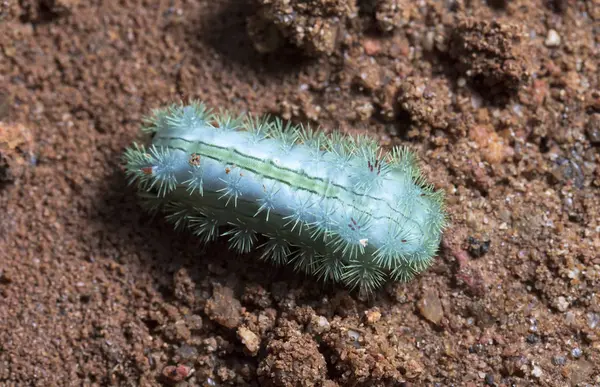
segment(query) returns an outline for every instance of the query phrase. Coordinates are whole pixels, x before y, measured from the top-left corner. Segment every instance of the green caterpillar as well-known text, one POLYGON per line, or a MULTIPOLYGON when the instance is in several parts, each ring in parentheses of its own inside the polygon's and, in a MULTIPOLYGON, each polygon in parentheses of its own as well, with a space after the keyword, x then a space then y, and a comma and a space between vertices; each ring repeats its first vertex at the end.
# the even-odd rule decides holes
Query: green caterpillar
POLYGON ((186 106, 176 105, 154 111, 144 130, 154 135, 149 148, 135 144, 124 152, 125 171, 131 185, 135 183, 147 208, 153 211, 162 210, 177 228, 186 228, 207 243, 223 235, 228 238, 230 248, 240 253, 249 253, 259 242, 258 233, 266 239, 256 247, 262 250, 261 258, 279 265, 292 265, 294 269, 368 293, 380 287, 388 280, 406 281, 429 266, 437 251, 446 220, 442 193, 426 183, 411 152, 404 148, 395 148, 385 154, 374 140, 364 136, 352 137, 335 132, 329 136, 311 129, 247 116, 234 117, 226 113, 213 114, 203 103, 193 102, 186 106))

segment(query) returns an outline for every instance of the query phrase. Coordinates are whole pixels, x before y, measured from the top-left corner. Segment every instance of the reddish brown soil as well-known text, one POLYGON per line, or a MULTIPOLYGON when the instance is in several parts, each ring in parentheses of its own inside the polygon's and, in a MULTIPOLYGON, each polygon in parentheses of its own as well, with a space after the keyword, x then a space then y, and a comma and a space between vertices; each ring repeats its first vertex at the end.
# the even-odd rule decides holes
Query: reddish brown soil
POLYGON ((195 385, 332 386, 435 385, 439 386, 600 385, 600 82, 600 4, 594 0, 457 0, 453 1, 367 0, 292 0, 152 1, 0 0, 0 385, 195 385), (276 114, 288 119, 377 136, 384 145, 408 144, 419 153, 429 179, 446 191, 451 223, 435 266, 408 284, 390 284, 370 300, 260 262, 253 256, 234 256, 221 241, 205 248, 188 235, 175 233, 167 223, 143 214, 120 169, 120 154, 138 135, 142 117, 155 107, 196 97, 214 107, 276 114))

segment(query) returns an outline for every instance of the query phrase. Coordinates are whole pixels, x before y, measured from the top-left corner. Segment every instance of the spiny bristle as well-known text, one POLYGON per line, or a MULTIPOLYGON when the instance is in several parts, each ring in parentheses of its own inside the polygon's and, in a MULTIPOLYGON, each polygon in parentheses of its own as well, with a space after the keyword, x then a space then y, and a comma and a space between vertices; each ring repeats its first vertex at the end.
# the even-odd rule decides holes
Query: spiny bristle
POLYGON ((168 149, 162 148, 158 148, 152 145, 148 151, 142 146, 134 144, 133 147, 126 150, 124 155, 125 169, 129 184, 132 184, 138 180, 138 187, 149 192, 158 184, 158 195, 163 197, 177 187, 177 180, 175 176, 175 160, 168 149))
POLYGON ((157 109, 152 109, 151 114, 143 118, 143 125, 141 129, 143 133, 155 133, 162 129, 167 127, 167 119, 170 113, 168 108, 161 108, 157 109))
POLYGON ((217 217, 213 214, 209 212, 196 209, 197 215, 189 216, 188 219, 192 233, 205 243, 211 242, 217 239, 219 235, 219 229, 220 223, 217 217))
POLYGON ((398 262, 406 261, 410 253, 401 247, 415 241, 413 241, 411 236, 410 229, 395 224, 391 225, 385 238, 380 247, 374 252, 373 257, 374 262, 380 266, 388 270, 396 266, 398 262))
POLYGON ((352 289, 359 288, 361 292, 368 294, 372 293, 373 290, 381 286, 385 281, 386 275, 373 261, 363 260, 352 260, 349 264, 344 267, 344 273, 341 279, 348 287, 352 289))
POLYGON ((365 160, 363 166, 358 168, 350 177, 354 190, 359 193, 366 194, 372 190, 381 188, 381 186, 390 170, 390 166, 384 161, 377 159, 372 160, 365 160))
POLYGON ((227 175, 226 179, 219 178, 219 180, 225 183, 226 187, 216 191, 219 192, 223 192, 219 199, 227 198, 226 205, 227 207, 233 198, 234 207, 237 207, 238 198, 243 195, 242 185, 241 181, 243 177, 243 172, 238 168, 232 168, 227 175))
POLYGON ((394 147, 391 151, 387 153, 388 164, 389 163, 395 168, 403 172, 408 172, 412 174, 412 171, 419 170, 417 163, 416 157, 414 153, 409 150, 408 147, 394 147))
POLYGON ((256 200, 260 205, 260 206, 254 216, 255 217, 262 212, 266 210, 266 221, 269 221, 270 211, 275 208, 275 199, 281 188, 275 188, 275 182, 268 187, 263 185, 264 196, 256 200))
POLYGON ((189 226, 189 217, 194 214, 194 210, 188 206, 184 204, 174 202, 170 202, 165 206, 164 211, 166 214, 165 218, 169 223, 173 224, 174 230, 181 231, 189 226))
POLYGON ((399 262, 398 266, 397 266, 391 271, 390 276, 393 280, 401 282, 407 282, 411 280, 417 273, 413 267, 407 262, 399 262))
POLYGON ((339 210, 338 204, 331 204, 321 201, 318 205, 313 208, 313 215, 315 216, 316 220, 307 224, 308 229, 310 233, 311 239, 316 241, 320 239, 327 241, 331 234, 333 229, 339 226, 332 216, 339 210))
POLYGON ((323 132, 314 130, 309 126, 300 128, 298 142, 306 146, 310 155, 311 159, 306 167, 307 168, 322 168, 325 164, 325 151, 327 144, 327 140, 326 136, 323 132))
POLYGON ((244 126, 244 122, 246 118, 246 115, 242 114, 235 116, 230 115, 227 111, 220 110, 219 113, 214 116, 214 124, 213 126, 217 129, 225 132, 230 131, 241 130, 244 126))
POLYGON ((174 105, 170 107, 166 119, 166 124, 173 128, 186 128, 192 130, 200 128, 206 125, 208 121, 213 119, 213 115, 209 109, 202 103, 195 102, 187 106, 179 105, 174 105))
POLYGON ((295 250, 294 254, 290 258, 289 262, 293 264, 294 270, 303 272, 307 274, 313 274, 315 269, 314 267, 317 254, 315 249, 311 247, 307 246, 301 246, 295 250))
POLYGON ((145 187, 148 182, 152 180, 151 174, 147 172, 147 168, 151 167, 152 156, 147 152, 144 146, 136 143, 133 143, 131 147, 126 149, 122 159, 125 165, 125 173, 128 181, 128 185, 131 185, 137 181, 139 185, 145 187))
POLYGON ((425 227, 432 232, 438 234, 442 232, 446 227, 447 221, 444 209, 441 203, 431 198, 435 193, 429 196, 430 200, 430 207, 427 208, 426 212, 427 216, 427 220, 425 222, 425 227))
POLYGON ((279 235, 267 235, 269 240, 257 248, 264 248, 263 253, 259 259, 265 260, 269 260, 276 265, 283 265, 287 263, 289 259, 291 253, 289 243, 279 235))
POLYGON ((244 129, 251 134, 250 137, 250 142, 253 146, 257 144, 268 137, 271 130, 271 126, 272 124, 269 116, 257 117, 249 115, 246 119, 243 124, 244 129))
POLYGON ((256 232, 249 227, 240 222, 239 224, 233 223, 229 224, 233 227, 231 229, 221 234, 221 236, 230 236, 229 240, 229 244, 230 248, 236 251, 240 254, 245 254, 250 252, 253 248, 254 244, 257 240, 256 232))
POLYGON ((317 277, 317 279, 324 281, 330 281, 339 282, 342 278, 345 270, 344 261, 339 255, 332 254, 316 255, 311 268, 313 271, 309 273, 317 277))
POLYGON ((345 138, 342 133, 336 131, 331 134, 327 139, 327 151, 332 152, 332 168, 339 171, 342 173, 351 165, 352 157, 352 151, 354 146, 351 141, 345 138))
POLYGON ((188 173, 192 176, 187 180, 186 180, 181 183, 187 186, 186 190, 188 191, 191 196, 196 191, 198 191, 199 195, 202 196, 204 195, 203 186, 203 177, 204 173, 203 166, 200 164, 191 166, 191 170, 188 173))
POLYGON ((381 149, 378 142, 372 137, 364 134, 360 134, 353 138, 356 145, 354 151, 354 155, 361 158, 366 161, 374 162, 376 160, 380 159, 381 155, 381 149))
POLYGON ((321 151, 326 150, 327 144, 327 136, 321 131, 313 129, 309 124, 305 126, 299 126, 298 131, 298 139, 299 143, 303 144, 313 149, 321 151))
POLYGON ((413 203, 417 202, 418 199, 422 193, 422 189, 413 184, 410 176, 404 176, 405 184, 403 184, 405 190, 394 195, 394 199, 396 203, 395 206, 401 214, 402 213, 406 217, 410 217, 414 208, 413 203))
POLYGON ((333 246, 333 253, 340 253, 348 260, 356 259, 358 254, 364 254, 365 248, 368 244, 368 240, 363 238, 369 229, 370 225, 369 218, 363 213, 359 213, 357 214, 352 211, 345 216, 346 222, 339 224, 336 230, 337 235, 332 238, 328 243, 328 246, 333 246))
POLYGON ((298 233, 302 231, 305 225, 306 219, 308 219, 311 214, 311 209, 314 204, 311 195, 303 191, 299 191, 297 194, 298 196, 296 201, 292 204, 288 206, 292 212, 292 214, 282 219, 288 222, 284 224, 284 227, 291 227, 291 231, 294 231, 299 224, 298 233))
POLYGON ((339 156, 349 156, 353 155, 356 148, 356 144, 355 140, 352 136, 348 136, 338 131, 333 131, 327 138, 327 150, 334 153, 339 156))
POLYGON ((279 140, 279 146, 281 153, 285 155, 289 153, 293 147, 298 143, 299 134, 298 127, 288 122, 285 125, 282 120, 276 119, 273 124, 270 128, 269 133, 269 137, 274 139, 279 140))
POLYGON ((164 197, 168 193, 174 190, 177 186, 177 180, 175 174, 176 167, 175 164, 176 161, 168 148, 161 147, 159 148, 153 145, 150 148, 150 153, 152 157, 152 166, 148 173, 154 177, 147 188, 148 191, 152 190, 156 184, 158 184, 157 195, 164 197))

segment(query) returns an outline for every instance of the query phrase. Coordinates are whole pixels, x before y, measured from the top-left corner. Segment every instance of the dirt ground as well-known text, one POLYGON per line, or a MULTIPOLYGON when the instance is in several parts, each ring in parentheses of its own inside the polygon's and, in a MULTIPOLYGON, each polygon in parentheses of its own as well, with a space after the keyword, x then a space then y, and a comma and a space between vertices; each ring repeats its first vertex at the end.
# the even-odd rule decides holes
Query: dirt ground
POLYGON ((600 3, 596 0, 109 0, 0 0, 0 386, 116 385, 247 386, 600 386, 600 3), (188 234, 174 232, 167 222, 147 216, 126 184, 119 160, 125 147, 138 138, 141 119, 155 107, 195 97, 216 108, 275 114, 294 121, 377 136, 383 145, 407 144, 418 153, 427 177, 445 192, 451 221, 434 266, 408 284, 390 284, 370 299, 258 261, 255 257, 230 254, 222 241, 203 247, 188 234))

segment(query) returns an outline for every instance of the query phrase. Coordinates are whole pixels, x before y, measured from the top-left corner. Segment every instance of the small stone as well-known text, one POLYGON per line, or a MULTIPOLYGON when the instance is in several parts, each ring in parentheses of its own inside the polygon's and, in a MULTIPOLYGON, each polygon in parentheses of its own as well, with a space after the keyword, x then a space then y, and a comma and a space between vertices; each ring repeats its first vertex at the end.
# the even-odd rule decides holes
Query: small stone
POLYGON ((358 342, 360 338, 360 333, 354 330, 348 330, 347 334, 353 341, 358 342))
POLYGON ((284 42, 281 34, 273 24, 261 17, 257 16, 248 18, 246 26, 248 35, 256 51, 263 54, 273 52, 283 45, 284 42))
POLYGON ((482 257, 484 255, 488 252, 490 248, 491 242, 488 238, 477 238, 470 235, 467 239, 468 246, 467 249, 470 255, 476 258, 482 257))
POLYGON ((443 317, 443 311, 441 302, 436 292, 432 290, 427 290, 423 296, 419 301, 417 306, 418 306, 420 312, 424 318, 435 324, 439 324, 443 317))
POLYGON ((80 1, 78 0, 44 0, 43 2, 46 7, 52 12, 58 15, 67 15, 73 12, 74 9, 79 5, 80 1))
POLYGON ((204 311, 210 319, 223 326, 230 329, 236 328, 241 322, 241 304, 239 300, 235 298, 233 290, 231 288, 219 285, 215 285, 213 289, 213 296, 206 302, 204 311))
POLYGON ((353 83, 357 86, 359 90, 363 91, 371 92, 378 89, 381 84, 381 79, 378 68, 369 62, 370 63, 364 63, 358 68, 356 73, 353 79, 353 83))
POLYGON ((528 343, 533 344, 535 344, 539 342, 540 340, 539 336, 538 336, 535 334, 529 334, 526 339, 528 343))
POLYGON ((166 326, 164 331, 165 337, 172 341, 188 341, 191 337, 191 332, 186 325, 184 320, 179 320, 175 322, 166 326))
POLYGON ((544 42, 547 47, 555 47, 559 46, 561 42, 561 38, 559 34, 554 29, 550 29, 546 38, 545 42, 544 42))
POLYGON ((590 375, 594 372, 594 364, 584 359, 579 360, 574 362, 568 366, 568 370, 567 374, 572 386, 578 385, 582 383, 588 379, 590 375))
POLYGON ((354 110, 355 118, 358 121, 367 121, 373 114, 375 109, 372 103, 368 102, 358 104, 354 106, 354 110))
POLYGON ((541 368, 537 365, 535 365, 531 373, 534 377, 539 378, 542 376, 543 372, 541 368))
POLYGON ((557 366, 562 366, 566 364, 566 358, 563 356, 554 356, 552 359, 552 363, 557 366))
POLYGON ((238 336, 247 349, 253 356, 257 354, 260 347, 260 338, 253 332, 247 328, 242 326, 238 328, 237 333, 238 336))
POLYGON ((572 185, 579 189, 583 188, 585 180, 584 172, 579 164, 573 160, 561 157, 558 157, 555 161, 555 166, 550 172, 552 176, 558 183, 563 184, 567 184, 572 185))
POLYGON ((196 348, 186 344, 182 344, 176 351, 177 355, 181 357, 182 360, 191 360, 195 359, 198 355, 198 352, 196 348))
POLYGON ((179 365, 175 366, 168 366, 163 369, 162 372, 163 377, 170 383, 175 383, 180 382, 184 380, 193 373, 193 369, 184 365, 179 365))
POLYGON ((381 313, 380 311, 376 309, 371 309, 373 310, 366 311, 365 314, 365 321, 368 325, 372 325, 379 321, 381 318, 381 313))
POLYGON ((205 352, 211 353, 215 352, 219 347, 219 346, 216 339, 217 338, 211 337, 206 339, 203 341, 205 352))
POLYGON ((556 306, 560 312, 564 312, 568 309, 569 305, 569 303, 566 299, 565 297, 561 296, 557 298, 556 306))
POLYGON ((365 51, 365 54, 371 56, 375 55, 381 51, 381 44, 378 40, 370 39, 365 39, 363 42, 363 47, 365 51))
POLYGON ((330 324, 328 320, 324 316, 320 316, 314 315, 312 317, 311 315, 311 320, 307 327, 308 331, 309 331, 314 334, 320 335, 330 330, 330 324))
POLYGON ((593 113, 590 117, 586 124, 586 133, 589 140, 593 145, 600 145, 600 113, 593 113))
POLYGON ((330 326, 330 324, 327 319, 323 316, 319 316, 318 321, 318 326, 324 328, 329 328, 330 326))
POLYGON ((186 324, 190 330, 198 330, 202 329, 203 323, 202 317, 198 315, 189 315, 185 317, 185 320, 186 324))
POLYGON ((583 352, 582 351, 578 346, 571 351, 571 353, 574 358, 578 358, 582 356, 583 352))

